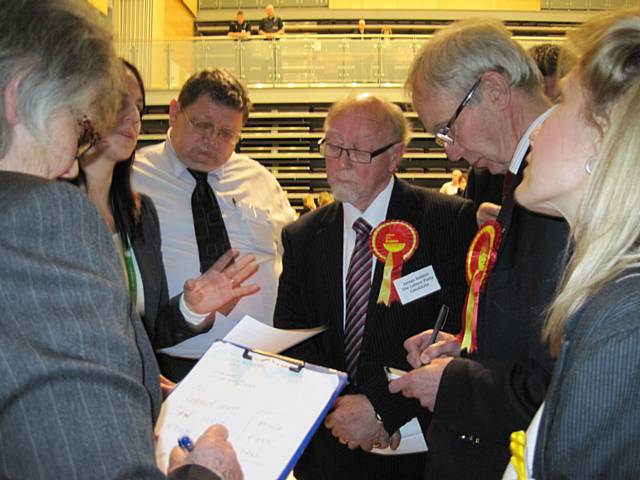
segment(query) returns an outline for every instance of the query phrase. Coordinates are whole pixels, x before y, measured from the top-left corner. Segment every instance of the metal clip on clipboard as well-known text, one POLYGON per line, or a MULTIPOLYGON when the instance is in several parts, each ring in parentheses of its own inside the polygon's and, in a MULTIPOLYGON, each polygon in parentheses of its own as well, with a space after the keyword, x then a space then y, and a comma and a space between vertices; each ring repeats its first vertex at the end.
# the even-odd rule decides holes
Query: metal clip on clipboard
POLYGON ((305 362, 304 361, 281 355, 256 349, 251 349, 246 347, 242 347, 244 351, 242 355, 244 359, 260 361, 273 361, 278 363, 286 364, 289 370, 296 373, 300 373, 305 366, 305 362), (252 354, 260 355, 268 358, 261 359, 254 357, 252 354))

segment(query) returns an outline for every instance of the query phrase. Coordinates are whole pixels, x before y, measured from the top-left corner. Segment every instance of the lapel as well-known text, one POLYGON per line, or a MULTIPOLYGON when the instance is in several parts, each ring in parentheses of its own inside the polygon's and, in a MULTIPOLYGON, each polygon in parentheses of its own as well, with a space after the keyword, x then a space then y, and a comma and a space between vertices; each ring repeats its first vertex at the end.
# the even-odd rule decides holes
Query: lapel
MULTIPOLYGON (((409 185, 396 177, 385 220, 404 220, 413 226, 419 231, 419 235, 423 235, 424 229, 422 222, 422 217, 424 213, 423 205, 412 191, 409 185)), ((403 310, 376 304, 381 285, 384 267, 383 262, 378 260, 374 257, 374 274, 367 313, 367 317, 362 347, 363 351, 374 338, 379 325, 383 322, 387 322, 397 315, 393 312, 399 313, 403 310)), ((411 259, 403 265, 402 274, 405 275, 418 268, 428 265, 427 260, 423 258, 425 252, 423 239, 419 238, 420 243, 417 250, 411 259)))
POLYGON ((341 343, 344 337, 343 318, 343 281, 342 277, 343 233, 343 211, 341 202, 334 202, 327 210, 317 234, 316 242, 317 248, 315 254, 320 267, 316 270, 322 274, 319 284, 325 292, 322 297, 330 300, 325 305, 326 323, 330 331, 337 332, 341 343))

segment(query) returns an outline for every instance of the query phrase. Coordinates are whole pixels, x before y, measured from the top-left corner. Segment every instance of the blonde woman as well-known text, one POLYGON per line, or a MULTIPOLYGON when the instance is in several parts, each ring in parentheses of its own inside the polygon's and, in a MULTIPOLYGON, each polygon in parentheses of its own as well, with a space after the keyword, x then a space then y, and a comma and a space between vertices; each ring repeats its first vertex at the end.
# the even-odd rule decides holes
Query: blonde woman
MULTIPOLYGON (((556 297, 551 306, 543 334, 557 360, 538 425, 532 424, 529 433, 538 431, 532 468, 527 469, 528 478, 602 478, 615 479, 640 478, 640 457, 636 451, 640 419, 640 212, 640 94, 640 10, 604 15, 587 23, 572 39, 571 45, 577 46, 578 64, 561 85, 562 101, 531 140, 533 147, 523 181, 516 191, 516 200, 535 212, 564 216, 572 227, 569 264, 556 297)), ((533 444, 531 435, 526 442, 530 452, 533 444)))

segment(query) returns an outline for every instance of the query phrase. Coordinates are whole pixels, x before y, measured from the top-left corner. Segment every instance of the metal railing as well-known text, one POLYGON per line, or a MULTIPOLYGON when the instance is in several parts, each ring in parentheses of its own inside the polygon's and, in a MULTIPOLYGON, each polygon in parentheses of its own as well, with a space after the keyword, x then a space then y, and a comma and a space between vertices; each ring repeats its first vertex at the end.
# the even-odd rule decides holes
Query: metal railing
MULTIPOLYGON (((363 84, 382 87, 397 87, 403 84, 414 56, 430 35, 402 35, 387 37, 376 35, 353 36, 335 35, 288 35, 275 40, 267 40, 257 37, 241 41, 220 37, 198 37, 190 39, 166 41, 117 43, 116 47, 120 55, 138 66, 148 89, 178 89, 191 74, 204 68, 221 67, 230 70, 252 88, 295 87, 345 87, 363 84)), ((541 37, 518 37, 525 48, 549 40, 541 37)), ((563 41, 558 37, 553 41, 563 41)))

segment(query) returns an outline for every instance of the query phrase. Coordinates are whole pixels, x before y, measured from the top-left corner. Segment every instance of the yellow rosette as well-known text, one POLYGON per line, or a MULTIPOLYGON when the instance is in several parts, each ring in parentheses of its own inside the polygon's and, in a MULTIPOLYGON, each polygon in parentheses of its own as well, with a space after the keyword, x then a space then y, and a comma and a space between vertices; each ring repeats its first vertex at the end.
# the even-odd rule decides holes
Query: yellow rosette
POLYGON ((502 229, 499 223, 493 219, 483 225, 477 233, 472 242, 467 255, 466 264, 466 276, 469 287, 466 297, 463 313, 463 326, 457 338, 461 343, 461 348, 473 353, 477 348, 476 329, 480 294, 486 285, 487 279, 496 261, 502 234, 502 229))
POLYGON ((402 264, 408 260, 415 252, 419 243, 418 231, 411 224, 401 220, 386 220, 378 225, 372 232, 370 236, 370 244, 371 250, 377 259, 384 262, 384 271, 377 303, 383 303, 387 306, 399 300, 398 294, 393 283, 395 279, 400 278, 402 273, 402 264))

